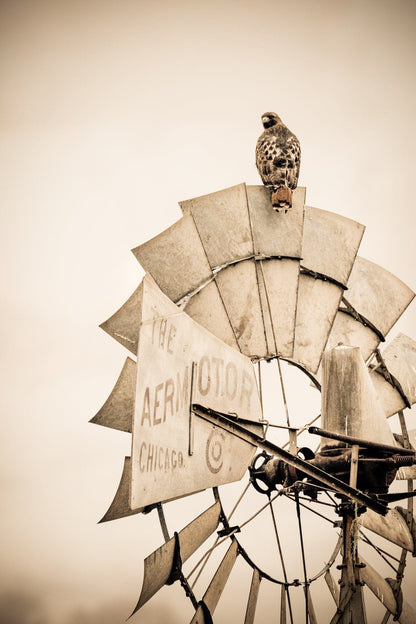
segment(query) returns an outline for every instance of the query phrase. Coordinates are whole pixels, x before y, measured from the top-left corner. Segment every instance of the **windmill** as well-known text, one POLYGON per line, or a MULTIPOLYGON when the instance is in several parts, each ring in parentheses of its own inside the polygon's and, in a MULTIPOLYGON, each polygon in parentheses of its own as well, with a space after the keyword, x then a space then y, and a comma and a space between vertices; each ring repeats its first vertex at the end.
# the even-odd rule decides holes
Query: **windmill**
POLYGON ((192 623, 211 622, 236 560, 243 561, 252 575, 243 618, 244 623, 253 622, 264 584, 280 587, 280 622, 316 622, 314 587, 324 582, 333 603, 326 620, 332 624, 366 622, 365 603, 370 589, 386 609, 385 623, 390 614, 405 624, 416 621, 416 614, 402 595, 401 588, 407 553, 416 553, 412 501, 415 454, 402 412, 416 401, 416 343, 407 336, 399 335, 382 349, 378 348, 415 294, 390 272, 356 255, 365 229, 363 225, 339 215, 305 205, 305 188, 294 190, 292 208, 286 215, 273 211, 269 188, 242 184, 180 203, 184 216, 168 229, 133 250, 147 275, 126 303, 101 326, 138 359, 128 357, 112 393, 91 422, 132 433, 132 454, 125 461, 120 485, 103 521, 149 512, 158 515, 166 543, 145 559, 143 587, 134 614, 166 584, 180 583, 195 610, 192 623), (322 392, 321 423, 316 413, 304 415, 303 426, 291 422, 285 399, 284 370, 299 370, 307 382, 322 392), (279 576, 261 566, 259 554, 245 547, 245 534, 266 508, 278 546, 279 576), (213 503, 172 536, 165 523, 164 505, 212 487, 213 503), (311 512, 322 516, 323 532, 333 531, 336 545, 321 569, 312 571, 308 564, 304 537, 311 512), (262 380, 265 363, 277 362, 286 415, 268 419, 264 418, 262 380), (291 507, 293 529, 299 533, 300 564, 296 575, 289 570, 275 509, 286 502, 291 507), (375 545, 374 549, 394 570, 394 578, 386 580, 361 553, 361 545, 374 545, 367 532, 381 536, 399 549, 400 554, 393 558, 375 545), (227 550, 201 595, 196 595, 195 582, 211 557, 221 547, 227 550), (223 500, 222 490, 241 481, 242 493, 229 513, 223 500), (235 523, 239 501, 249 495, 258 496, 250 516, 235 523), (397 413, 403 431, 394 437, 387 418, 397 413), (390 486, 396 478, 407 479, 407 492, 390 492, 390 486), (315 451, 301 442, 307 433, 319 445, 315 451), (185 565, 202 551, 202 556, 188 573, 185 565), (287 438, 284 443, 274 441, 276 430, 287 438), (329 507, 330 521, 320 512, 323 504, 329 507), (295 611, 302 596, 301 616, 295 611), (393 505, 404 499, 407 507, 393 505))

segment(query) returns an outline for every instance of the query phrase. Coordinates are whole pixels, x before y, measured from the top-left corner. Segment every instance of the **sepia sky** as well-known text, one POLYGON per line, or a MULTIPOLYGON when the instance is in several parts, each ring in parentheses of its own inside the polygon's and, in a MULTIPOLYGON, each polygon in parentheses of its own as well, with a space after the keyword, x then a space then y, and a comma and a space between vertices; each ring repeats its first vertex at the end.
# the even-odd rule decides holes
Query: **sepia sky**
MULTIPOLYGON (((259 184, 253 153, 263 111, 276 111, 300 140, 303 152, 299 184, 307 187, 307 204, 353 218, 367 226, 359 254, 390 270, 416 290, 414 192, 416 5, 412 0, 343 1, 199 0, 0 0, 0 102, 1 308, 2 450, 0 456, 2 569, 0 592, 0 624, 116 624, 125 620, 139 595, 143 559, 163 541, 153 514, 97 525, 113 497, 130 444, 129 435, 87 424, 111 391, 127 353, 97 327, 130 296, 144 274, 129 250, 165 229, 181 216, 177 202, 240 183, 259 184)), ((183 622, 180 588, 168 588, 131 622, 183 622)), ((412 305, 393 330, 416 337, 416 304, 412 305)), ((416 607, 416 566, 410 560, 406 582, 408 600, 416 607)))

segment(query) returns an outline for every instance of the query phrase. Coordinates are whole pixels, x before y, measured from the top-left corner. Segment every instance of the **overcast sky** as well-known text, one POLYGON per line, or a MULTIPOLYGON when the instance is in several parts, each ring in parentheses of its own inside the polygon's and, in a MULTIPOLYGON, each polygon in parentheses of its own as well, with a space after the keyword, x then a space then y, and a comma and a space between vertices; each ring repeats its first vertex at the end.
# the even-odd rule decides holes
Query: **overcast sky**
MULTIPOLYGON (((138 0, 0 0, 0 170, 2 287, 1 292, 2 339, 1 360, 2 451, 0 456, 2 553, 0 624, 117 623, 125 620, 139 593, 143 558, 163 541, 151 515, 96 526, 114 495, 130 436, 88 424, 113 387, 127 353, 98 328, 134 291, 143 274, 129 250, 166 228, 182 215, 176 202, 240 183, 259 184, 253 153, 264 111, 275 110, 299 138, 303 149, 300 184, 307 187, 307 204, 359 220, 367 227, 359 254, 384 266, 416 290, 415 261, 414 161, 416 93, 414 85, 416 6, 412 0, 274 2, 269 0, 152 1, 138 0)), ((182 621, 176 588, 169 588, 136 622, 182 621)), ((394 330, 416 337, 416 304, 407 311, 394 330)), ((409 566, 408 594, 416 591, 415 567, 409 566)))

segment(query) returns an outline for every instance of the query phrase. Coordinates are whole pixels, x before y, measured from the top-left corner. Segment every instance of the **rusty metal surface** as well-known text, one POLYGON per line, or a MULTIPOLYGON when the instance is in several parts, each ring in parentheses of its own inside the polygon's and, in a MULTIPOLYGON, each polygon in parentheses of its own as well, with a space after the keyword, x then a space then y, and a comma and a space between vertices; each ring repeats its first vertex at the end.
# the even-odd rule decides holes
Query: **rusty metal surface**
POLYGON ((238 344, 229 319, 220 295, 216 281, 214 279, 189 299, 183 309, 192 318, 197 322, 230 346, 239 349, 238 344))
POLYGON ((189 215, 179 220, 166 230, 150 240, 132 250, 135 256, 146 271, 150 273, 163 292, 173 301, 177 301, 203 284, 212 276, 211 270, 201 243, 193 218, 189 215))
POLYGON ((264 294, 262 298, 263 319, 271 317, 271 328, 267 333, 269 346, 268 351, 286 358, 291 358, 293 354, 295 331, 296 310, 298 293, 299 267, 299 261, 287 259, 276 260, 276 259, 262 261, 257 263, 260 275, 259 283, 264 282, 264 294))
POLYGON ((382 356, 387 368, 390 373, 400 385, 402 391, 412 406, 416 401, 416 341, 401 333, 382 350, 382 356))
POLYGON ((313 373, 317 371, 343 292, 336 284, 318 279, 300 273, 299 280, 293 358, 295 362, 306 368, 313 373))
MULTIPOLYGON (((394 438, 382 407, 378 400, 374 387, 358 347, 340 346, 324 353, 322 364, 321 427, 332 432, 346 435, 383 444, 395 445, 394 438)), ((323 448, 328 445, 328 440, 322 439, 323 448)))
POLYGON ((334 213, 306 206, 305 210, 302 249, 302 266, 308 269, 329 277, 346 286, 365 228, 357 222, 334 213))
POLYGON ((275 211, 272 207, 271 200, 271 190, 264 186, 247 186, 247 196, 252 225, 254 248, 256 255, 275 256, 282 256, 296 258, 300 258, 302 249, 303 218, 306 189, 300 186, 294 190, 292 196, 292 207, 287 213, 275 211))
POLYGON ((352 270, 345 297, 355 310, 369 321, 385 336, 413 299, 414 295, 410 288, 390 272, 375 264, 361 257, 357 257, 352 270))
MULTIPOLYGON (((165 585, 169 578, 174 561, 175 545, 175 538, 172 538, 146 558, 144 562, 144 573, 142 589, 138 602, 133 612, 137 612, 145 603, 165 585)), ((218 502, 209 508, 178 533, 178 537, 180 550, 180 556, 183 563, 200 547, 217 528, 221 511, 220 503, 218 502)))
POLYGON ((364 528, 368 529, 393 543, 413 553, 414 547, 412 536, 405 520, 401 514, 394 508, 388 511, 384 517, 371 510, 368 510, 358 518, 358 523, 362 525, 364 528))
POLYGON ((141 315, 142 293, 143 287, 141 282, 138 287, 126 302, 107 320, 103 322, 100 326, 103 330, 115 339, 135 355, 137 354, 137 348, 139 331, 141 320, 141 315))
POLYGON ((218 273, 215 279, 226 310, 242 353, 250 357, 263 357, 267 355, 267 349, 262 311, 257 280, 255 260, 247 260, 227 267, 218 273))
MULTIPOLYGON (((361 562, 366 565, 361 570, 361 578, 382 604, 394 615, 396 612, 397 606, 391 586, 367 561, 360 557, 361 562)), ((402 624, 414 624, 416 621, 416 611, 404 599, 403 601, 402 611, 397 620, 402 624)))
POLYGON ((249 595, 246 610, 244 624, 253 624, 255 616, 256 608, 258 597, 261 578, 258 569, 254 567, 253 571, 249 595))
POLYGON ((230 412, 252 421, 260 421, 262 413, 253 366, 248 358, 224 343, 196 323, 165 296, 151 280, 145 278, 144 285, 142 320, 138 352, 137 382, 132 445, 132 478, 131 507, 135 508, 178 497, 206 488, 241 479, 255 452, 254 447, 190 415, 191 401, 225 413, 230 412), (191 393, 193 361, 196 367, 191 393), (189 454, 191 437, 193 441, 193 454, 189 454))
POLYGON ((253 255, 253 244, 245 184, 243 183, 214 193, 189 200, 180 203, 183 212, 191 214, 194 220, 209 262, 212 268, 220 266, 253 255))
POLYGON ((136 370, 136 363, 131 358, 127 358, 124 364, 119 377, 110 395, 104 404, 94 417, 89 421, 92 423, 131 433, 135 401, 135 391, 137 371, 136 370))
POLYGON ((112 520, 118 519, 136 514, 142 511, 143 508, 131 509, 129 502, 131 478, 131 457, 125 457, 122 475, 114 498, 109 508, 106 513, 100 521, 100 523, 112 520))
MULTIPOLYGON (((217 570, 208 588, 203 597, 203 601, 208 609, 211 615, 213 614, 226 584, 238 554, 238 546, 237 541, 233 540, 217 570)), ((208 623, 204 617, 203 609, 199 606, 190 624, 199 624, 208 623)))

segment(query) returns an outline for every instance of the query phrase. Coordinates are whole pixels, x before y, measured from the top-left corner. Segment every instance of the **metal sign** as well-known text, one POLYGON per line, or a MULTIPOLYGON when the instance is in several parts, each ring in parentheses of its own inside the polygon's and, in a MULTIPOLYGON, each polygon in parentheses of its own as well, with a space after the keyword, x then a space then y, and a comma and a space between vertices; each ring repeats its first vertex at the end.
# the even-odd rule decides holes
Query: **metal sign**
POLYGON ((194 416, 189 407, 194 403, 256 422, 262 418, 261 409, 253 366, 248 358, 227 345, 196 323, 165 296, 150 277, 146 276, 143 283, 143 296, 139 339, 135 409, 132 434, 132 481, 130 507, 136 509, 156 502, 169 500, 210 487, 238 480, 242 477, 254 454, 255 447, 194 416))

